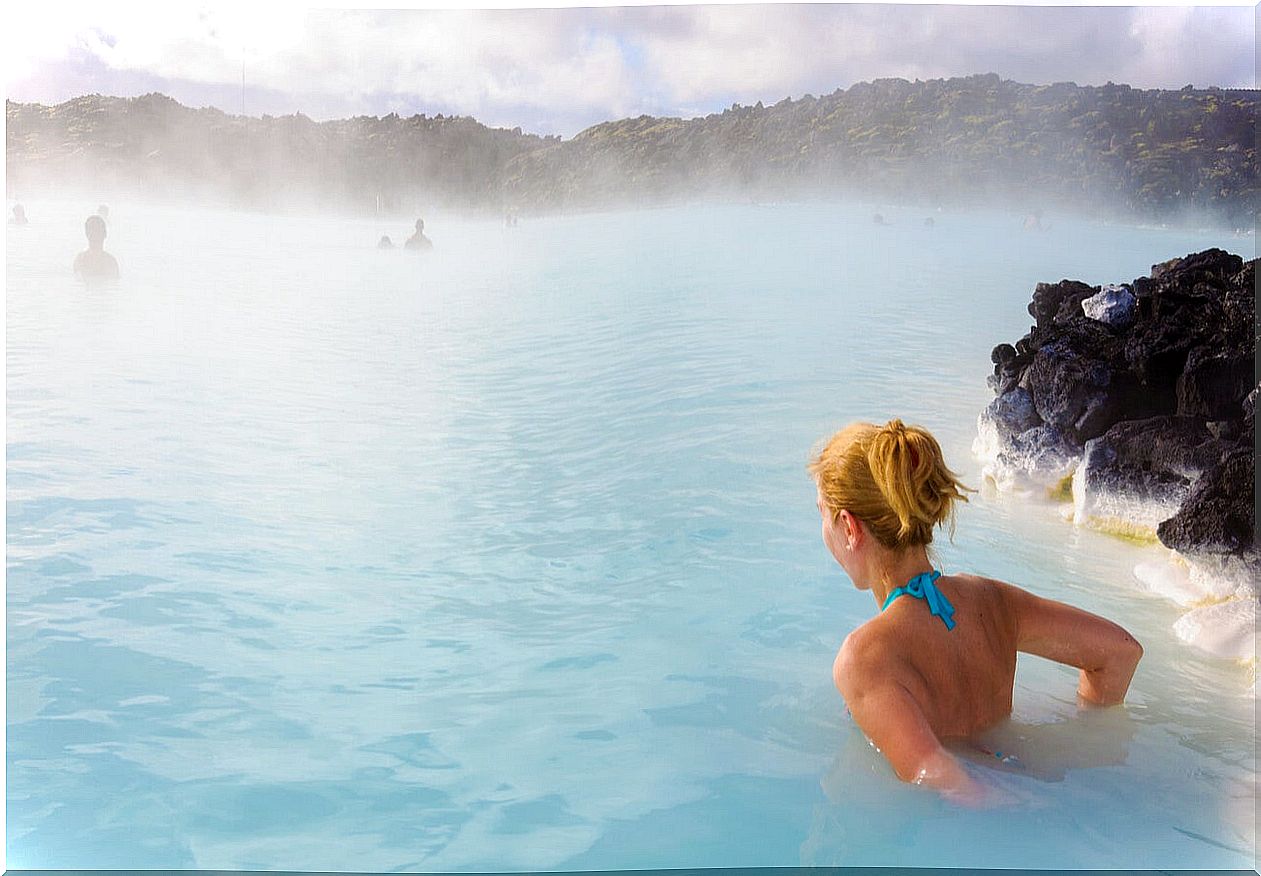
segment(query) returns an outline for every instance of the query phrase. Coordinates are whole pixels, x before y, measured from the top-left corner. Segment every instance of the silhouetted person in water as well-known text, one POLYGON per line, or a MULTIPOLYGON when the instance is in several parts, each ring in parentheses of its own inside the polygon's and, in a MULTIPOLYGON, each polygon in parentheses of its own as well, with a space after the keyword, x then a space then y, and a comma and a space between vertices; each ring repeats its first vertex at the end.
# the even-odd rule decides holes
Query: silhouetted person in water
POLYGON ((926 217, 923 223, 925 227, 930 228, 935 227, 935 221, 933 217, 926 217))
POLYGON ((391 238, 387 235, 383 235, 380 239, 377 246, 378 249, 391 249, 395 248, 391 238))
POLYGON ((877 225, 886 226, 892 224, 886 221, 882 214, 877 213, 872 216, 873 223, 877 225))
POLYGON ((19 225, 24 225, 28 224, 28 220, 22 205, 18 204, 12 208, 12 217, 10 220, 10 224, 19 225))
POLYGON ((417 219, 415 225, 415 233, 405 242, 405 248, 411 250, 430 250, 434 247, 432 241, 424 235, 423 231, 424 227, 424 219, 417 219))
POLYGON ((78 255, 74 262, 74 272, 77 277, 85 281, 115 280, 120 276, 117 262, 114 257, 103 250, 103 243, 106 236, 106 225, 104 219, 97 214, 88 217, 85 223, 85 233, 89 244, 88 249, 78 255))
POLYGON ((1042 231, 1047 230, 1047 226, 1042 225, 1042 210, 1035 210, 1024 221, 1023 229, 1033 231, 1042 231))

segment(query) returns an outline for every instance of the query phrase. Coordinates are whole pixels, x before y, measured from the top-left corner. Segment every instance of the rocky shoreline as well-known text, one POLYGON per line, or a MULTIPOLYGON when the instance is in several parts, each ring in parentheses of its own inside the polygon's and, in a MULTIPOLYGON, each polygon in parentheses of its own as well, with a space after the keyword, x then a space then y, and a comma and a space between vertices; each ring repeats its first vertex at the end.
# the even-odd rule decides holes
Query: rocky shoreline
POLYGON ((1254 372, 1255 264, 1216 248, 1153 266, 1150 275, 1125 284, 1092 287, 1074 280, 1038 284, 1028 309, 1036 323, 1019 342, 995 346, 990 384, 997 396, 980 415, 974 450, 985 462, 986 479, 1002 490, 1041 492, 1072 505, 1065 515, 1077 524, 1133 538, 1158 541, 1171 551, 1171 562, 1142 564, 1134 571, 1141 585, 1190 609, 1174 626, 1178 635, 1216 655, 1254 663, 1258 572, 1261 568, 1254 523, 1254 420, 1258 389, 1254 372))

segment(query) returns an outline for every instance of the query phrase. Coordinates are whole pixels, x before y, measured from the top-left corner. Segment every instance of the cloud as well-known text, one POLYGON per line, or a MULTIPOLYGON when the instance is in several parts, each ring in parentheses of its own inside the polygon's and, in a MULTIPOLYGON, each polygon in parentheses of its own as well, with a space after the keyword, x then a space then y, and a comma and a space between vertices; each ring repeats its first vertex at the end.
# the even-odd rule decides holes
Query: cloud
MULTIPOLYGON (((1191 81, 1198 85, 1251 86, 1252 27, 1250 10, 1239 8, 1081 8, 872 5, 674 7, 645 17, 638 31, 653 75, 672 99, 682 103, 696 102, 716 93, 744 95, 745 102, 823 91, 881 77, 938 78, 992 72, 1027 83, 1072 82, 1100 85, 1110 80, 1145 87, 1177 88, 1191 81)), ((629 10, 626 17, 635 28, 638 10, 629 10)))
POLYGON ((1132 11, 1127 36, 1134 51, 1128 61, 1131 76, 1139 80, 1163 82, 1166 87, 1181 87, 1176 83, 1203 85, 1212 84, 1255 87, 1253 22, 1251 9, 1181 7, 1177 8, 1140 8, 1132 11))
POLYGON ((253 10, 192 9, 175 5, 144 10, 124 7, 82 11, 77 25, 32 15, 9 35, 9 81, 25 79, 38 67, 65 60, 77 50, 98 58, 107 70, 140 72, 167 80, 204 84, 238 83, 244 63, 248 80, 263 88, 302 94, 318 90, 332 95, 361 96, 377 93, 412 93, 477 109, 495 102, 525 104, 547 100, 602 107, 633 105, 637 99, 615 35, 573 26, 581 21, 581 10, 419 11, 302 10, 259 5, 253 10))
POLYGON ((243 66, 251 106, 272 112, 301 111, 316 117, 409 110, 469 114, 487 122, 569 134, 599 120, 643 113, 675 115, 714 111, 735 100, 743 103, 823 92, 879 77, 939 78, 991 71, 1022 82, 1124 82, 1138 87, 1253 86, 1252 10, 1245 7, 1021 7, 842 4, 682 6, 493 10, 315 10, 269 5, 194 8, 169 6, 77 6, 21 12, 5 35, 8 94, 16 99, 50 101, 110 87, 160 88, 175 96, 206 95, 227 111, 237 111, 243 66))

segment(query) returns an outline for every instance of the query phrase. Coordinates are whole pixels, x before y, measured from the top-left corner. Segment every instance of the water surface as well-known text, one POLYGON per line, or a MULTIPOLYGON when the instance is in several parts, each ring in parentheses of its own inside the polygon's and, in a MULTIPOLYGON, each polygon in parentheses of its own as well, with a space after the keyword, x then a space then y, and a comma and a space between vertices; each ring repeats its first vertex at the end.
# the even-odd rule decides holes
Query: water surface
POLYGON ((933 428, 964 480, 980 482, 969 452, 993 346, 1028 331, 1027 303, 1036 281, 1126 282, 1163 260, 1215 245, 1247 253, 1221 236, 1057 220, 1046 234, 1022 234, 1017 214, 922 214, 881 205, 696 208, 522 221, 518 229, 427 214, 433 254, 374 250, 381 233, 400 238, 410 221, 262 216, 112 204, 108 244, 124 274, 116 289, 85 290, 68 275, 89 204, 26 202, 31 225, 7 230, 8 865, 18 867, 429 870, 579 869, 823 864, 1003 867, 1253 867, 1255 783, 1253 707, 1246 670, 1199 654, 1172 635, 1177 608, 1136 590, 1130 569, 1160 551, 1071 529, 1053 506, 981 494, 961 514, 956 540, 940 544, 942 566, 1000 577, 1121 620, 1147 647, 1126 708, 1078 714, 1071 670, 1022 657, 1013 725, 1000 730, 1027 770, 976 769, 1012 801, 999 811, 964 811, 898 782, 846 717, 829 672, 843 635, 875 612, 822 548, 806 460, 811 445, 851 419, 901 417, 933 428))

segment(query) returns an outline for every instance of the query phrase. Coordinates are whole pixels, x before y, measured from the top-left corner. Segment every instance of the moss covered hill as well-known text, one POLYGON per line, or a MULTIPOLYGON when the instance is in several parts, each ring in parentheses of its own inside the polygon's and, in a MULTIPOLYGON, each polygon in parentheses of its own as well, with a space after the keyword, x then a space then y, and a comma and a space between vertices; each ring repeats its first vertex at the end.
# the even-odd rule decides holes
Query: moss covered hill
POLYGON ((689 120, 642 117, 598 125, 555 147, 518 156, 509 167, 507 188, 523 201, 562 204, 597 203, 628 194, 657 201, 714 191, 736 191, 755 198, 792 195, 837 189, 956 203, 996 197, 1034 207, 1044 203, 1080 204, 1084 201, 1122 213, 1163 214, 1196 207, 1235 222, 1251 215, 1257 193, 1255 125, 1260 92, 1215 90, 1143 91, 1124 86, 1024 85, 988 75, 913 83, 895 79, 864 83, 824 96, 782 101, 772 106, 733 107, 722 113, 689 120))
POLYGON ((1023 85, 991 75, 923 82, 877 80, 826 95, 742 108, 689 120, 647 117, 602 123, 566 141, 486 127, 468 118, 373 116, 317 124, 303 116, 253 119, 188 108, 157 94, 131 100, 90 96, 53 107, 7 103, 9 187, 45 174, 72 181, 106 177, 170 192, 193 186, 219 190, 235 200, 266 206, 299 190, 318 200, 365 206, 420 200, 490 208, 563 209, 666 202, 698 197, 778 198, 853 193, 956 204, 991 198, 1022 208, 1065 204, 1153 218, 1196 209, 1230 223, 1252 225, 1258 186, 1254 127, 1261 93, 1253 90, 1136 90, 1127 86, 1023 85))
POLYGON ((516 130, 491 129, 468 117, 362 117, 318 123, 302 115, 257 118, 228 115, 216 109, 190 109, 159 93, 128 99, 91 95, 51 107, 7 102, 7 166, 10 191, 18 195, 47 182, 98 190, 114 186, 137 188, 157 196, 212 196, 243 206, 268 208, 315 203, 371 209, 416 201, 499 208, 502 170, 512 157, 545 146, 550 140, 516 130))

